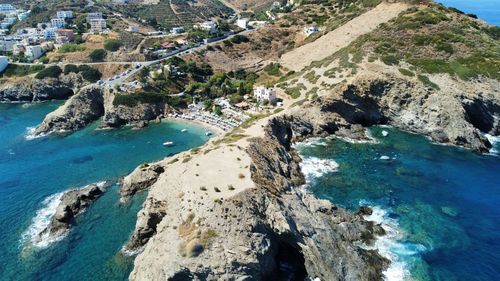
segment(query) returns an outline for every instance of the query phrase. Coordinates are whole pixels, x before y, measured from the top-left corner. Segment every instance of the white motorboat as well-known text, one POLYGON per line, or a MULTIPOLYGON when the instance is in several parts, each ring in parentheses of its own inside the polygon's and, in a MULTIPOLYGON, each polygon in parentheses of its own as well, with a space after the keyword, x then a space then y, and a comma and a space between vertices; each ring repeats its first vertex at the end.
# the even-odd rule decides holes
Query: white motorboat
POLYGON ((172 146, 175 144, 171 141, 166 141, 168 142, 164 142, 163 145, 166 146, 172 146))
POLYGON ((189 130, 185 129, 182 129, 181 132, 187 132, 189 130))

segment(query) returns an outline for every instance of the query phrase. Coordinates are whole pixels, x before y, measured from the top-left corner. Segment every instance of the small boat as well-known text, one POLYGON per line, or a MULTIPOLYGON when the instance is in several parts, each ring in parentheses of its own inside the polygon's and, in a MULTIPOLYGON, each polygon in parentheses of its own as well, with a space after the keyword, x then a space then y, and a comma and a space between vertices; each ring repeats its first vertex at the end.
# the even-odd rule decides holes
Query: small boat
POLYGON ((187 132, 189 130, 185 129, 182 129, 181 132, 187 132))
POLYGON ((205 135, 207 136, 211 136, 212 134, 213 133, 209 131, 205 131, 205 135))
POLYGON ((168 142, 164 142, 163 145, 166 146, 172 146, 175 144, 171 141, 166 141, 168 142))

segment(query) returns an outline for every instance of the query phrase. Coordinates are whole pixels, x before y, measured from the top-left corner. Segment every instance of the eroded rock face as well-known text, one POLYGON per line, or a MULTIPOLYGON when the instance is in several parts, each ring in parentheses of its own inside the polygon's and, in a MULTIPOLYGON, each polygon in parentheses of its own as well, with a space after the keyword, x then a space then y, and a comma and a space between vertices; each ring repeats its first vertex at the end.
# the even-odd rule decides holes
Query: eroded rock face
POLYGON ((79 75, 73 73, 68 75, 63 75, 60 79, 48 78, 40 80, 36 79, 23 79, 22 81, 11 83, 6 83, 0 86, 0 102, 33 102, 51 100, 62 100, 67 99, 73 95, 75 89, 80 88, 88 83, 79 75))
POLYGON ((500 93, 496 83, 489 83, 493 86, 488 94, 477 93, 474 88, 446 93, 437 92, 406 80, 388 76, 384 78, 359 78, 351 84, 337 87, 333 92, 331 96, 321 97, 310 104, 296 110, 294 116, 301 116, 312 124, 317 135, 338 134, 345 136, 351 134, 361 136, 358 125, 367 126, 381 124, 390 124, 400 129, 428 136, 437 142, 458 145, 480 152, 486 152, 491 148, 491 144, 481 133, 489 133, 498 136, 500 112, 500 93))
POLYGON ((109 183, 104 184, 92 184, 82 188, 68 191, 63 194, 60 202, 55 213, 52 218, 48 226, 35 237, 35 242, 38 240, 49 239, 53 239, 64 235, 71 227, 74 223, 74 218, 83 212, 83 211, 103 193, 105 188, 109 183))
POLYGON ((122 200, 126 201, 128 197, 133 195, 148 188, 156 182, 158 178, 165 170, 164 166, 160 163, 148 164, 142 165, 136 169, 122 180, 120 188, 120 195, 122 200))
POLYGON ((71 132, 83 128, 100 117, 104 114, 103 95, 103 89, 97 86, 87 86, 73 96, 63 105, 46 116, 43 121, 35 130, 33 134, 36 136, 48 134, 54 132, 71 132))

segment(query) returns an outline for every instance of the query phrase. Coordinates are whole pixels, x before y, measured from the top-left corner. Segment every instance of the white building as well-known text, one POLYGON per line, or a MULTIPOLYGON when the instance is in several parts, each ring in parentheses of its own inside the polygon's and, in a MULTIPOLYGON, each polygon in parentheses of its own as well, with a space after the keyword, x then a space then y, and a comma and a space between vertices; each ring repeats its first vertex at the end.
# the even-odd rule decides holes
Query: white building
POLYGON ((7 68, 8 64, 8 58, 5 56, 0 56, 0 73, 1 73, 7 68))
POLYGON ((249 23, 249 19, 245 18, 241 18, 243 19, 239 19, 236 21, 236 25, 241 28, 245 29, 247 28, 249 23))
POLYGON ((174 34, 180 34, 184 32, 185 31, 183 27, 175 27, 171 29, 171 33, 174 34))
POLYGON ((319 32, 319 30, 317 26, 309 26, 304 28, 304 32, 307 37, 315 33, 319 32))
POLYGON ((212 21, 205 21, 207 22, 200 23, 198 26, 200 29, 208 31, 212 33, 215 33, 217 30, 217 24, 212 21))
POLYGON ((64 28, 66 23, 64 18, 54 18, 52 19, 51 20, 51 26, 55 28, 64 28))
POLYGON ((17 16, 19 20, 19 21, 23 21, 24 20, 30 15, 30 11, 26 11, 19 13, 17 16))
POLYGON ((90 33, 101 33, 106 30, 106 21, 103 19, 92 19, 90 22, 91 27, 90 29, 90 33))
POLYGON ((92 19, 93 20, 102 19, 102 13, 100 12, 97 12, 93 13, 88 13, 86 17, 86 21, 89 23, 90 23, 92 19))
POLYGON ((37 45, 38 46, 28 46, 26 47, 25 56, 30 59, 33 60, 35 60, 39 58, 43 55, 43 49, 41 46, 37 45))
POLYGON ((55 28, 45 28, 47 29, 43 30, 43 35, 45 40, 56 40, 56 35, 55 28))
POLYGON ((9 4, 0 4, 0 14, 9 14, 14 13, 16 12, 16 8, 13 5, 9 4))
POLYGON ((4 39, 0 39, 0 51, 5 52, 12 52, 13 50, 14 45, 18 42, 12 38, 2 38, 4 39))
POLYGON ((68 19, 73 18, 73 12, 69 10, 65 10, 63 11, 57 11, 57 18, 65 19, 68 18, 68 19))
POLYGON ((266 100, 270 102, 274 102, 276 99, 276 92, 274 88, 268 88, 263 86, 259 86, 259 87, 254 88, 254 96, 257 101, 264 101, 266 100))

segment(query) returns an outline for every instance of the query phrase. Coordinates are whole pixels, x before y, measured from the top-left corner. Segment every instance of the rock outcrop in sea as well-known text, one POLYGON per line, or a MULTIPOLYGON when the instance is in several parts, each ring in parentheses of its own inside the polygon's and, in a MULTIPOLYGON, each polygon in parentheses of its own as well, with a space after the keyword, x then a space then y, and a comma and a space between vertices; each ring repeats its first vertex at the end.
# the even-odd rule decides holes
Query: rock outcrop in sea
POLYGON ((100 197, 109 183, 103 182, 101 183, 93 184, 77 189, 67 191, 61 196, 60 201, 55 212, 52 216, 48 225, 35 236, 31 239, 33 244, 38 244, 46 240, 50 241, 58 238, 64 236, 74 223, 75 217, 82 213, 93 202, 99 197, 100 197))

